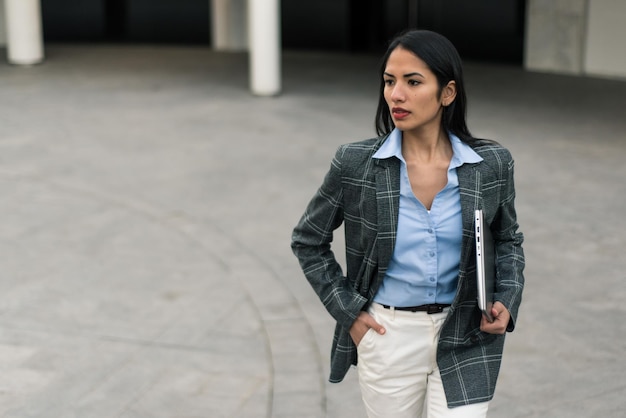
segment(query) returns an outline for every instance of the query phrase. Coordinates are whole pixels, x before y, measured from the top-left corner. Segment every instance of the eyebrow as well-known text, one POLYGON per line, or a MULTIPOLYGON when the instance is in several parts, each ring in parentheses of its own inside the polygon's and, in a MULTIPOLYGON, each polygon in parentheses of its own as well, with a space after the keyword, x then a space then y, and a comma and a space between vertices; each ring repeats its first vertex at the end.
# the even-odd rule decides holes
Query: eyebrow
MULTIPOLYGON (((414 76, 418 76, 424 78, 426 78, 421 73, 417 72, 411 72, 413 73, 408 73, 403 76, 405 78, 409 78, 414 76)), ((382 74, 385 75, 389 77, 395 78, 395 76, 389 73, 385 72, 382 74)))

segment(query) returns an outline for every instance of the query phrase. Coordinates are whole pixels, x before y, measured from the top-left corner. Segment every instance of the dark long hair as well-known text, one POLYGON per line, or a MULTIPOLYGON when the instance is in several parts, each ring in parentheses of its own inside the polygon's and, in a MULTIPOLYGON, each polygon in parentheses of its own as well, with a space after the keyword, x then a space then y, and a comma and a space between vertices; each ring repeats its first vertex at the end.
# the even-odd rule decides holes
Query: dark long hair
POLYGON ((375 122, 376 130, 378 135, 383 135, 392 131, 395 127, 387 104, 384 97, 384 84, 383 76, 389 56, 397 47, 401 47, 411 52, 421 59, 437 77, 439 88, 439 95, 449 81, 456 81, 456 98, 450 105, 443 108, 442 122, 442 128, 452 133, 467 143, 473 143, 474 139, 470 133, 466 123, 467 101, 464 83, 461 59, 456 49, 448 39, 437 33, 425 30, 411 30, 401 34, 392 40, 382 60, 380 71, 380 80, 379 99, 375 122))

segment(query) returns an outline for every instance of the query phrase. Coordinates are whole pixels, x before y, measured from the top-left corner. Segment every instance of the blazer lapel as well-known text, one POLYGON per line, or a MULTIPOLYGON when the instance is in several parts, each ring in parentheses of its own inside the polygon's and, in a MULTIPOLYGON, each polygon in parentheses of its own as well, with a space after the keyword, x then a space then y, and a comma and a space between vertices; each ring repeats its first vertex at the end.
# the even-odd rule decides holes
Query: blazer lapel
POLYGON ((376 185, 377 213, 377 218, 378 232, 377 236, 378 258, 378 277, 379 283, 382 281, 392 256, 395 245, 399 211, 400 185, 400 162, 396 157, 377 160, 374 165, 374 170, 376 185))
POLYGON ((466 276, 468 266, 471 265, 471 258, 474 254, 474 211, 482 207, 481 180, 481 174, 477 164, 465 164, 457 168, 457 172, 459 184, 462 216, 463 234, 461 253, 460 270, 460 277, 466 276))

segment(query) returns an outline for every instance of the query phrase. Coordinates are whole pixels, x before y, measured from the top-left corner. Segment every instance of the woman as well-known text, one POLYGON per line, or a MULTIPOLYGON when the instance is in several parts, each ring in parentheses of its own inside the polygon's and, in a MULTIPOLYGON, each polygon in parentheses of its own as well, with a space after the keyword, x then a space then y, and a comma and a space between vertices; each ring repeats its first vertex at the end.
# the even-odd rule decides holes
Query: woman
POLYGON ((357 364, 363 401, 369 417, 421 417, 423 409, 429 417, 485 417, 492 398, 501 361, 505 332, 514 328, 523 288, 524 255, 514 205, 513 161, 509 152, 497 143, 473 138, 465 124, 466 100, 460 57, 448 39, 431 31, 409 31, 393 40, 383 58, 376 126, 380 137, 339 147, 329 171, 292 234, 292 247, 308 280, 337 323, 332 350, 330 382, 341 382, 351 365, 357 364), (482 209, 492 232, 497 252, 497 280, 491 322, 478 310, 473 215, 475 209, 482 209), (333 231, 344 222, 347 269, 345 277, 330 248, 333 231))

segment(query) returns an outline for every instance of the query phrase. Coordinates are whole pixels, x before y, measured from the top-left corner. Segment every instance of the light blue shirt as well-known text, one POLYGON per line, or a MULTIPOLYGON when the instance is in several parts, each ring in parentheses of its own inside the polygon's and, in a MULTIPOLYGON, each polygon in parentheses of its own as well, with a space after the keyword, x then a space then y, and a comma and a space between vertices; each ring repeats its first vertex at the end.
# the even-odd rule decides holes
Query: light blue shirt
POLYGON ((382 284, 374 298, 377 303, 398 307, 416 306, 435 303, 451 304, 456 294, 462 238, 462 220, 459 185, 456 168, 466 163, 477 163, 483 159, 468 145, 455 136, 449 133, 453 153, 448 170, 448 184, 435 196, 430 212, 413 194, 408 175, 406 163, 402 155, 402 132, 395 128, 390 135, 373 157, 379 159, 396 157, 401 161, 400 178, 400 200, 396 242, 392 258, 382 284))

